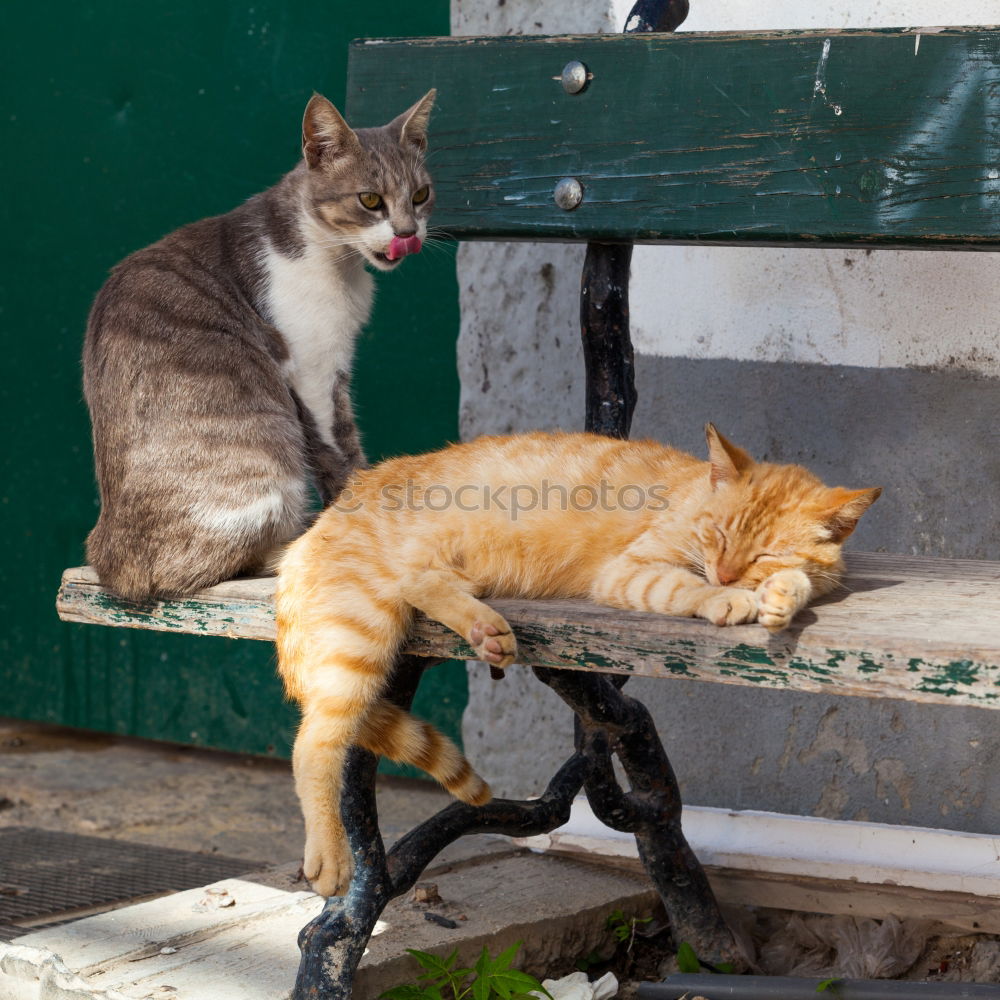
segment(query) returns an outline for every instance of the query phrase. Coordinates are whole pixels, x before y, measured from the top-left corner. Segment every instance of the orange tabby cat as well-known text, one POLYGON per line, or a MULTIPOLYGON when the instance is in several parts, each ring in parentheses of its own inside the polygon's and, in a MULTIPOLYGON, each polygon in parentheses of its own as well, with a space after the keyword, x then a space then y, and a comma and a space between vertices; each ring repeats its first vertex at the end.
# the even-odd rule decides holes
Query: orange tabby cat
POLYGON ((303 716, 292 759, 306 826, 304 874, 324 896, 344 890, 352 865, 339 812, 342 767, 348 745, 356 744, 427 771, 460 800, 477 805, 489 800, 490 790, 457 748, 439 732, 381 698, 392 663, 416 608, 468 639, 481 659, 502 668, 516 660, 516 643, 508 623, 480 597, 587 598, 617 607, 705 618, 718 625, 758 621, 773 632, 785 628, 810 599, 834 589, 842 573, 841 544, 881 491, 829 488, 800 466, 757 463, 708 425, 708 462, 651 441, 622 441, 589 434, 546 434, 485 438, 428 455, 395 459, 359 473, 353 487, 289 548, 280 568, 277 596, 279 670, 289 696, 301 703, 303 716))

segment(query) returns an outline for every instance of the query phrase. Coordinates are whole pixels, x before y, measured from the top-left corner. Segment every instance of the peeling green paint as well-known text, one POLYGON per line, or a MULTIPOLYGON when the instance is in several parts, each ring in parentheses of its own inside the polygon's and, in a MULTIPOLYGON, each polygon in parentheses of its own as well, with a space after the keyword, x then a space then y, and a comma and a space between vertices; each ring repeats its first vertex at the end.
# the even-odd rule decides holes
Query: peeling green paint
POLYGON ((934 690, 940 693, 953 694, 958 692, 956 685, 973 685, 979 680, 979 667, 969 660, 961 660, 932 667, 936 674, 923 678, 918 690, 934 690), (942 691, 938 685, 949 685, 948 690, 942 691))
POLYGON ((832 650, 826 664, 830 673, 839 673, 840 669, 847 657, 846 651, 832 650))
POLYGON ((787 664, 787 669, 795 672, 816 675, 818 680, 822 683, 833 683, 832 679, 830 675, 833 671, 817 662, 806 660, 799 657, 792 657, 787 664))
POLYGON ((871 674, 880 673, 883 669, 883 665, 872 658, 870 654, 863 652, 858 652, 858 663, 856 668, 859 673, 871 674))
POLYGON ((663 662, 664 667, 673 675, 682 675, 692 677, 698 676, 689 667, 689 665, 682 660, 672 659, 665 659, 663 662))
POLYGON ((585 649, 580 653, 578 658, 580 662, 586 665, 597 669, 616 670, 626 669, 632 671, 632 666, 617 659, 598 654, 585 649))
POLYGON ((769 654, 762 648, 742 643, 724 652, 724 658, 752 664, 775 666, 775 662, 769 654))

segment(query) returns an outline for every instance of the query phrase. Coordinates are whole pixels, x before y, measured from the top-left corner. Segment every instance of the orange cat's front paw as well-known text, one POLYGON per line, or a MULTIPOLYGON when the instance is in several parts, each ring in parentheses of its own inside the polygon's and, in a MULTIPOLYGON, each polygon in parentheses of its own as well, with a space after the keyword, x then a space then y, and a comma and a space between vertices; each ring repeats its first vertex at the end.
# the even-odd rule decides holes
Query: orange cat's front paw
POLYGON ((348 844, 343 836, 338 840, 307 835, 302 870, 303 874, 310 884, 314 892, 325 897, 344 895, 349 887, 352 875, 353 866, 348 844))
POLYGON ((469 641, 476 651, 477 658, 493 666, 504 669, 515 661, 517 650, 517 644, 508 624, 502 616, 497 615, 493 621, 475 621, 470 630, 469 641))
POLYGON ((753 592, 739 588, 719 588, 698 607, 697 614, 719 626, 738 624, 755 621, 757 614, 757 603, 753 592))
POLYGON ((755 592, 758 606, 758 621, 770 631, 777 632, 787 628, 797 612, 803 608, 808 602, 811 591, 811 586, 808 576, 800 570, 790 569, 776 572, 762 583, 755 592))

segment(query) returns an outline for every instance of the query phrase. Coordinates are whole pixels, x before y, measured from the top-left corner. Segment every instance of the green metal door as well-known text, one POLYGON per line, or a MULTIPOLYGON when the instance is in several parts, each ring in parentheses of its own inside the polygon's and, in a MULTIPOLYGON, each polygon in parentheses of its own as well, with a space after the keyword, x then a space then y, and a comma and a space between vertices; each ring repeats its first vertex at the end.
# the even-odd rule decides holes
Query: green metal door
MULTIPOLYGON (((448 34, 448 0, 378 5, 320 2, 157 0, 142 4, 58 2, 9 6, 0 69, 4 260, 0 273, 0 312, 5 362, 1 389, 5 436, 0 502, 6 543, 0 566, 0 714, 255 753, 287 754, 297 712, 282 701, 270 644, 176 636, 61 624, 52 603, 62 568, 83 562, 82 542, 98 513, 88 423, 81 392, 79 357, 86 312, 110 267, 123 256, 188 221, 227 210, 275 181, 297 161, 302 110, 314 89, 343 106, 348 41, 355 37, 448 34)), ((458 308, 452 249, 425 252, 379 282, 374 319, 360 346, 354 393, 369 457, 429 449, 456 437, 458 386, 454 358, 458 308)), ((455 735, 466 698, 463 666, 451 663, 428 672, 416 709, 455 735)))

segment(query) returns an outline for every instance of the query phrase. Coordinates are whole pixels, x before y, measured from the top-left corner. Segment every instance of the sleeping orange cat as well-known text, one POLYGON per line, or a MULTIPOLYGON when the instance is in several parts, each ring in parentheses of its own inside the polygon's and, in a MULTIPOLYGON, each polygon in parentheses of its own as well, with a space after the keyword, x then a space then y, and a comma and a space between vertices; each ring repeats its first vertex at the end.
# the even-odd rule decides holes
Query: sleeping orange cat
POLYGON ((843 572, 841 545, 881 490, 828 488, 801 466, 758 463, 708 425, 708 462, 652 441, 622 441, 579 432, 484 438, 431 454, 391 460, 359 473, 352 488, 291 546, 281 563, 276 601, 279 667, 288 695, 302 704, 302 723, 294 746, 293 767, 306 825, 304 872, 317 892, 329 896, 345 889, 352 868, 339 810, 342 768, 347 748, 353 743, 427 771, 458 799, 475 805, 488 801, 491 791, 448 738, 380 697, 415 608, 466 638, 482 660, 502 669, 516 660, 518 647, 508 624, 482 597, 583 598, 622 608, 704 618, 718 626, 756 621, 771 631, 783 630, 811 599, 835 589, 843 572))

